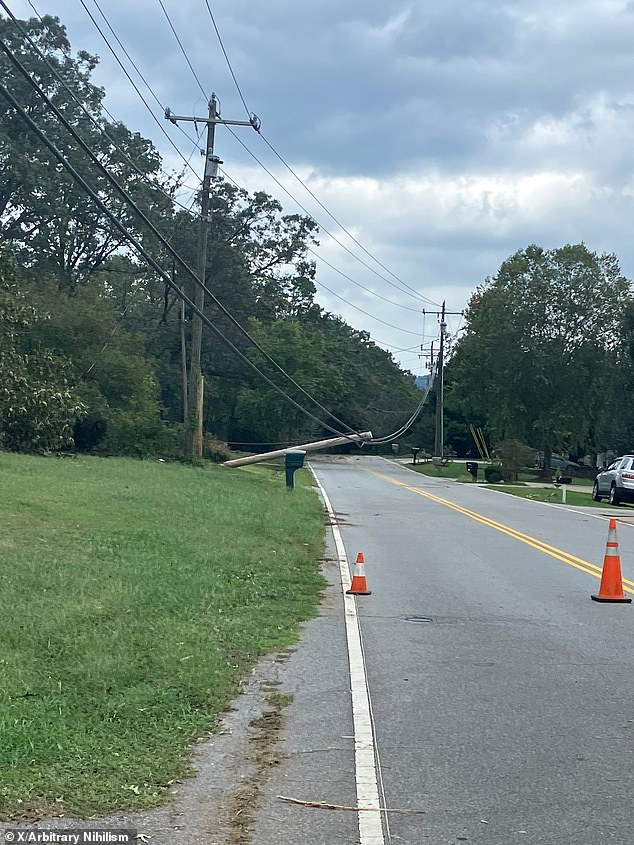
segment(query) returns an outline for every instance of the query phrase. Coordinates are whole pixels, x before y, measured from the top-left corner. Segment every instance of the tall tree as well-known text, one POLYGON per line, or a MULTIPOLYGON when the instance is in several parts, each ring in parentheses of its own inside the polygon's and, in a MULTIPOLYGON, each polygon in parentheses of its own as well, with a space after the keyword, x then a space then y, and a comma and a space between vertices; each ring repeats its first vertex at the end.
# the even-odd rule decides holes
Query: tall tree
POLYGON ((606 364, 619 347, 624 309, 631 301, 630 282, 622 275, 615 255, 597 255, 581 243, 547 251, 535 245, 517 252, 502 264, 497 274, 476 291, 468 307, 466 332, 458 344, 448 375, 455 400, 466 412, 484 416, 496 430, 498 438, 516 437, 542 450, 546 469, 554 448, 565 449, 586 441, 594 421, 597 393, 606 376, 606 364))
MULTIPOLYGON (((4 99, 0 98, 0 240, 11 243, 14 252, 24 266, 35 272, 55 275, 61 287, 71 290, 88 277, 125 244, 121 235, 87 195, 73 180, 4 99)), ((90 81, 98 59, 82 50, 74 57, 64 29, 57 18, 46 16, 41 20, 34 18, 16 23, 0 17, 0 35, 67 120, 101 161, 151 217, 157 220, 172 214, 172 204, 160 189, 170 187, 160 179, 160 156, 150 142, 119 123, 108 123, 100 111, 105 92, 90 81), (26 32, 45 57, 41 58, 22 32, 26 32)), ((137 234, 146 234, 137 217, 98 170, 21 73, 1 53, 0 68, 4 82, 32 117, 121 220, 137 234)))

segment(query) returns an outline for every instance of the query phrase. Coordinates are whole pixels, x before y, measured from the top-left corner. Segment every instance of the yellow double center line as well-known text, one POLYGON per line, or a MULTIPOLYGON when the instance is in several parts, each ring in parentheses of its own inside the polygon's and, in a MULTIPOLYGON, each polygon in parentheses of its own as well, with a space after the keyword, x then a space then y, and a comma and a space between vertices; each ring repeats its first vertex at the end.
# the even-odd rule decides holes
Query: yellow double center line
MULTIPOLYGON (((480 523, 496 530, 554 558, 570 566, 600 579, 602 571, 601 567, 563 551, 540 540, 496 521, 427 492, 410 486, 383 474, 371 472, 371 474, 386 481, 458 512, 480 523)), ((634 594, 634 582, 623 578, 624 591, 634 594)))

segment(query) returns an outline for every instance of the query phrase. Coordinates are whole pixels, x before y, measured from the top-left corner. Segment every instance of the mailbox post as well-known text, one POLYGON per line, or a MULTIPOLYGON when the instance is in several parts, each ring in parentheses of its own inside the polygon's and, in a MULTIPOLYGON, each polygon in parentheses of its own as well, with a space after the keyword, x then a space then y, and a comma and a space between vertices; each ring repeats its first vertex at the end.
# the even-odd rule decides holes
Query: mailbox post
POLYGON ((466 461, 466 468, 469 474, 472 476, 473 480, 477 482, 478 466, 477 462, 473 461, 466 461))
POLYGON ((416 461, 418 452, 420 451, 420 447, 412 447, 411 450, 413 454, 413 465, 416 465, 416 461))
POLYGON ((303 450, 294 450, 286 453, 285 458, 286 486, 288 490, 294 490, 294 474, 296 470, 304 466, 304 459, 307 452, 303 450))
POLYGON ((557 479, 553 482, 555 487, 557 488, 561 487, 562 491, 562 503, 566 505, 566 485, 571 484, 573 480, 572 477, 566 477, 562 476, 557 479))

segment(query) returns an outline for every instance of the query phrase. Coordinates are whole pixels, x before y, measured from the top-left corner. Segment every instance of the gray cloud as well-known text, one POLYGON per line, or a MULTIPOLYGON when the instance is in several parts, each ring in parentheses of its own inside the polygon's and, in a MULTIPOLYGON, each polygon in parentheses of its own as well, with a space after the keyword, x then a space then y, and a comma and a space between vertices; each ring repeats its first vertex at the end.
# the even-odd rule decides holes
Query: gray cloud
MULTIPOLYGON (((454 311, 462 307, 470 291, 510 253, 534 240, 548 246, 584 239, 594 249, 617 252, 627 273, 634 274, 634 253, 628 229, 633 210, 634 174, 634 3, 613 0, 448 0, 442 4, 428 0, 346 0, 268 0, 215 0, 211 3, 249 106, 261 116, 266 135, 328 205, 396 273, 437 301, 446 298, 454 311)), ((164 104, 182 113, 204 110, 204 101, 155 0, 102 0, 103 8, 164 104)), ((58 0, 35 0, 41 11, 57 14, 68 27, 73 47, 97 53, 103 58, 95 78, 107 89, 107 104, 116 116, 154 140, 170 168, 180 165, 116 66, 80 5, 58 0)), ((164 0, 204 86, 220 94, 224 116, 244 116, 202 0, 164 0)), ((218 130, 217 147, 229 173, 250 188, 266 187, 291 211, 292 204, 225 131, 218 130)), ((371 298, 322 266, 318 277, 344 297, 410 331, 420 331, 418 317, 371 298)), ((411 306, 413 299, 386 286, 324 237, 321 250, 328 259, 372 289, 411 306)), ((412 346, 411 336, 378 325, 322 292, 319 301, 396 347, 412 346)), ((250 129, 237 131, 318 218, 337 228, 280 166, 250 129)), ((187 155, 192 146, 168 124, 166 129, 187 155)), ((14 12, 29 15, 28 4, 13 2, 14 12)))

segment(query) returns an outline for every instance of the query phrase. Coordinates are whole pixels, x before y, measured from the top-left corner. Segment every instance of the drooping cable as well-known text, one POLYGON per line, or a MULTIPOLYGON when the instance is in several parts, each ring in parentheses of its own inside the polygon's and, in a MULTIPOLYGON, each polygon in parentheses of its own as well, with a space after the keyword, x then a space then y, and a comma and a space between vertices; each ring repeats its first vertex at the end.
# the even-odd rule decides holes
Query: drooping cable
MULTIPOLYGON (((399 287, 396 283, 377 271, 347 246, 325 226, 320 221, 316 221, 321 229, 336 243, 353 258, 361 264, 368 270, 383 281, 403 293, 419 301, 435 304, 432 300, 420 294, 414 294, 399 287)), ((308 209, 294 196, 262 161, 242 140, 230 127, 226 127, 234 138, 253 159, 299 208, 312 219, 315 219, 308 209)))
MULTIPOLYGON (((154 182, 136 163, 128 154, 111 136, 89 110, 53 64, 50 62, 13 13, 4 0, 0 0, 0 5, 9 16, 22 36, 30 45, 51 72, 82 110, 95 127, 122 156, 129 165, 145 182, 164 196, 172 203, 188 213, 193 214, 192 210, 162 188, 162 186, 154 182)), ((200 135, 196 140, 194 148, 186 162, 188 167, 194 152, 198 149, 200 135)), ((101 109, 108 114, 113 124, 117 123, 116 119, 101 105, 101 109)), ((31 7, 42 20, 34 6, 30 3, 31 7)), ((165 172, 161 171, 165 176, 170 177, 165 172)))
MULTIPOLYGON (((416 290, 394 273, 364 246, 344 224, 334 215, 330 211, 298 174, 285 160, 264 135, 259 128, 258 133, 266 145, 282 164, 343 232, 369 257, 380 267, 419 299, 436 305, 440 305, 429 298, 423 296, 416 290)), ((230 60, 212 10, 209 0, 205 0, 206 5, 219 43, 236 88, 246 112, 249 117, 253 114, 248 107, 230 60)))
MULTIPOLYGON (((212 322, 174 282, 138 240, 110 210, 104 202, 35 122, 0 80, 0 92, 16 111, 21 116, 42 142, 53 154, 62 166, 93 200, 110 221, 145 260, 189 307, 200 317, 204 324, 208 327, 265 381, 296 408, 326 429, 341 436, 347 436, 347 434, 336 429, 313 414, 297 402, 258 368, 256 364, 246 355, 212 322)), ((0 47, 5 53, 8 49, 1 39, 0 47)), ((359 434, 355 430, 349 428, 349 434, 359 434)), ((332 419, 337 419, 328 412, 332 419)))
MULTIPOLYGON (((418 309, 403 305, 379 294, 357 281, 320 256, 312 249, 308 247, 308 251, 314 255, 326 265, 353 284, 366 291, 372 295, 396 307, 418 313, 418 309)), ((205 93, 204 89, 195 71, 183 44, 163 3, 159 0, 159 2, 175 38, 200 89, 204 95, 205 93)), ((145 83, 148 88, 150 87, 142 75, 136 64, 114 31, 97 2, 97 0, 93 0, 121 48, 145 83)), ((321 285, 333 295, 365 314, 367 316, 392 328, 400 328, 379 318, 375 317, 370 313, 359 308, 324 285, 321 285)), ((293 195, 288 192, 280 182, 278 182, 280 186, 289 195, 292 200, 296 202, 309 217, 313 217, 307 209, 299 203, 293 195)), ((345 249, 345 247, 333 234, 323 227, 320 227, 336 242, 345 249)), ((379 278, 391 284, 390 281, 379 274, 379 278)), ((234 132, 230 129, 231 134, 242 143, 237 137, 234 132)), ((367 268, 374 272, 365 262, 362 262, 367 268)), ((152 92, 156 101, 160 103, 154 92, 152 92)), ((353 252, 347 250, 353 257, 357 258, 353 252)), ((272 173, 268 172, 271 177, 275 179, 272 173)), ((243 144, 246 150, 251 151, 243 144)), ((404 292, 397 288, 402 293, 404 292)))
POLYGON ((403 424, 400 428, 390 434, 377 438, 372 438, 370 443, 374 445, 384 444, 402 436, 412 427, 420 415, 425 405, 429 395, 434 385, 437 371, 436 367, 432 373, 422 399, 414 412, 410 417, 407 422, 403 424))
MULTIPOLYGON (((400 437, 410 429, 420 415, 424 407, 430 393, 433 387, 437 369, 433 369, 425 392, 423 397, 408 420, 398 429, 388 435, 385 435, 379 438, 373 438, 371 443, 382 444, 389 442, 397 437, 400 437)), ((239 189, 242 189, 238 182, 223 170, 224 175, 239 189)), ((402 352, 407 350, 398 350, 402 352)))
MULTIPOLYGON (((221 311, 260 353, 295 387, 329 417, 355 434, 359 433, 340 420, 312 396, 279 364, 268 353, 249 333, 222 303, 211 290, 204 285, 189 266, 173 248, 166 239, 125 190, 102 164, 82 138, 32 77, 22 63, 11 51, 4 41, 0 38, 0 48, 7 56, 16 69, 20 72, 84 151, 96 167, 106 178, 122 198, 133 210, 172 257, 191 279, 200 286, 221 311)), ((329 428, 338 434, 342 432, 329 428)))
MULTIPOLYGON (((85 0, 80 0, 81 4, 121 69, 139 97, 150 115, 172 147, 183 161, 186 166, 198 179, 198 175, 188 160, 166 131, 162 123, 158 120, 151 107, 109 41, 102 28, 86 5, 85 0)), ((120 46, 152 95, 162 109, 164 109, 154 91, 148 84, 136 65, 127 52, 109 23, 97 1, 92 0, 120 46)), ((185 135, 191 140, 191 136, 185 135)))

